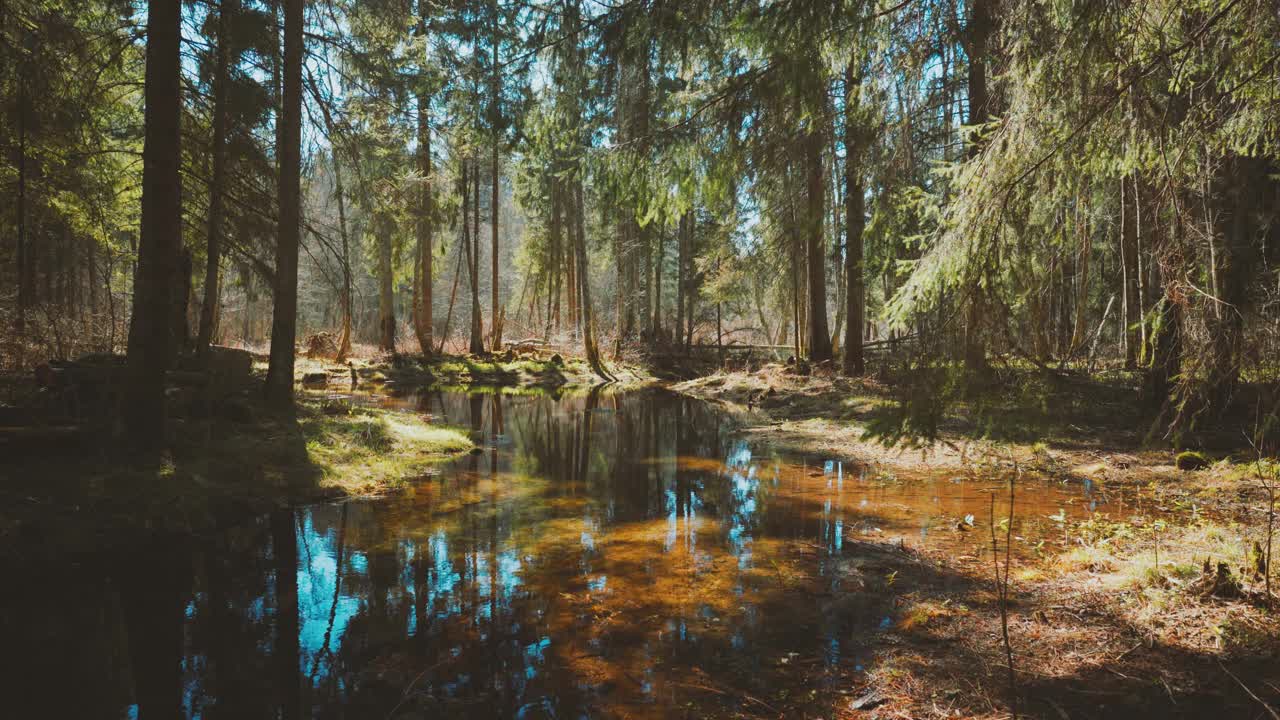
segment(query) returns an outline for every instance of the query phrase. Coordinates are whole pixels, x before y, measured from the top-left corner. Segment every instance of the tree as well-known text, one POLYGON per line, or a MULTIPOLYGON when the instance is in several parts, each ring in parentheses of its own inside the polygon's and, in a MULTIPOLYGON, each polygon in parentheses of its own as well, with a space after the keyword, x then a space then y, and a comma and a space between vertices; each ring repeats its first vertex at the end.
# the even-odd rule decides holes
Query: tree
POLYGON ((221 0, 218 13, 216 61, 214 87, 213 171, 209 186, 208 226, 204 288, 196 347, 197 355, 206 356, 215 331, 218 310, 223 227, 225 220, 223 211, 228 159, 227 136, 229 120, 228 94, 231 41, 229 34, 232 19, 237 11, 238 0, 221 0))
POLYGON ((128 349, 128 363, 130 402, 125 405, 125 421, 131 441, 138 446, 155 447, 164 439, 164 387, 166 371, 173 365, 177 345, 173 336, 172 309, 177 304, 175 278, 181 241, 180 126, 181 91, 180 84, 181 4, 179 0, 152 0, 148 5, 145 94, 145 134, 141 230, 128 349))
POLYGON ((272 333, 269 363, 266 381, 266 398, 270 404, 283 409, 292 409, 297 313, 298 266, 301 220, 301 131, 302 109, 303 0, 284 0, 284 26, 283 103, 281 108, 279 206, 272 333))
POLYGON ((421 353, 425 356, 432 356, 434 347, 432 299, 433 291, 433 244, 434 204, 432 180, 431 109, 432 96, 427 85, 429 81, 425 71, 430 40, 427 32, 428 0, 418 0, 417 34, 421 43, 417 95, 417 115, 418 170, 422 181, 416 227, 416 255, 419 265, 416 272, 418 280, 415 286, 415 329, 421 353))
POLYGON ((857 376, 865 372, 863 349, 863 329, 865 318, 864 253, 863 237, 865 221, 863 167, 867 142, 866 120, 861 103, 862 66, 860 58, 853 58, 845 69, 844 124, 845 164, 844 169, 845 190, 846 240, 845 250, 846 316, 843 363, 843 371, 846 375, 857 376))

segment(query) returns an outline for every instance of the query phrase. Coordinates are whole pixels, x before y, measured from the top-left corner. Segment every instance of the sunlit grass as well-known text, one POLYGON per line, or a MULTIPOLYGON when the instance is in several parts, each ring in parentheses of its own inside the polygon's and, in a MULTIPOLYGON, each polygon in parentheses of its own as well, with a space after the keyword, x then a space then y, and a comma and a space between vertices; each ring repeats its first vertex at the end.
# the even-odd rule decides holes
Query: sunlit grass
POLYGON ((313 411, 300 419, 309 461, 321 470, 322 486, 339 488, 349 494, 372 494, 385 491, 412 477, 420 476, 433 465, 448 457, 469 450, 473 445, 464 432, 453 428, 431 424, 414 415, 366 408, 346 408, 329 414, 313 411))

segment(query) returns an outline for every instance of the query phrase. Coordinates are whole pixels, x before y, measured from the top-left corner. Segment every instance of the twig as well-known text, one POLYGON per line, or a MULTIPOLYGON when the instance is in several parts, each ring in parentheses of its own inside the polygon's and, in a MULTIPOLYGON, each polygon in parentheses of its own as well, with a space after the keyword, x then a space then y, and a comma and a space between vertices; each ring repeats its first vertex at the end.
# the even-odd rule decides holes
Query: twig
POLYGON ((1239 685, 1246 693, 1263 707, 1273 720, 1280 720, 1280 715, 1273 708, 1260 698, 1246 685, 1235 675, 1229 671, 1221 661, 1218 661, 1219 667, 1239 685))

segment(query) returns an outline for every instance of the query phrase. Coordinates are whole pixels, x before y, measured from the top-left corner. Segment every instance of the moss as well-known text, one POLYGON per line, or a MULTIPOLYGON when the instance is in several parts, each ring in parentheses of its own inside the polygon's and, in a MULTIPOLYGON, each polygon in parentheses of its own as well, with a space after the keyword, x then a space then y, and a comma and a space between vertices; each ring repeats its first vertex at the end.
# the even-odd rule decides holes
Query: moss
POLYGON ((420 476, 432 466, 449 457, 471 449, 473 444, 462 430, 430 424, 415 415, 387 410, 353 408, 344 413, 311 412, 300 420, 308 460, 321 471, 321 488, 337 488, 347 494, 367 494, 384 492, 410 478, 420 476))
POLYGON ((1209 466, 1212 462, 1204 455, 1195 451, 1183 451, 1176 456, 1175 465, 1178 469, 1186 471, 1202 469, 1209 466))

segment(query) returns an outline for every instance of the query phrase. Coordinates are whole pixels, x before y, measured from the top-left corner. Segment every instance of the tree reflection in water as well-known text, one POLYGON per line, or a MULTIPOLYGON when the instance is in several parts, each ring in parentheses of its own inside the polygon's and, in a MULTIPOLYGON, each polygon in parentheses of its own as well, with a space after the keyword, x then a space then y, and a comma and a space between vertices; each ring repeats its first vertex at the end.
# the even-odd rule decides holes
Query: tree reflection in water
MULTIPOLYGON (((652 716, 831 711, 840 679, 854 672, 894 614, 896 592, 872 543, 900 535, 940 542, 969 542, 958 534, 921 536, 922 529, 983 503, 987 495, 939 477, 898 484, 867 481, 861 469, 834 462, 788 462, 731 437, 727 420, 706 404, 658 391, 622 393, 599 389, 569 397, 436 392, 399 400, 406 409, 470 427, 482 448, 391 499, 319 505, 243 522, 195 548, 167 544, 160 555, 77 575, 84 602, 100 606, 59 632, 101 658, 84 660, 79 668, 129 667, 97 676, 97 691, 76 698, 78 715, 212 718, 519 717, 652 716)), ((1043 517, 1061 505, 1062 490, 1023 494, 1024 517, 1043 517)), ((39 628, 50 628, 33 591, 4 600, 39 628)), ((35 688, 59 685, 51 669, 27 668, 35 688)))

